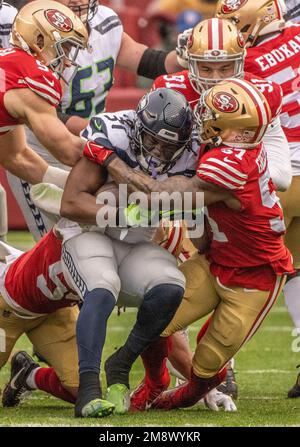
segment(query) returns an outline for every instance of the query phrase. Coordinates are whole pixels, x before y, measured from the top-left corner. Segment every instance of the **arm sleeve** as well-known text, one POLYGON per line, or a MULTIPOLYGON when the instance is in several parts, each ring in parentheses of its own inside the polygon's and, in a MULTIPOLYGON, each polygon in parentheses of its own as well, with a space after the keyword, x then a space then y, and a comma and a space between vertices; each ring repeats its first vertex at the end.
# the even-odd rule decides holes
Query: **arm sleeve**
POLYGON ((279 117, 277 117, 269 126, 263 138, 263 142, 267 153, 269 171, 273 182, 279 191, 284 191, 288 189, 291 183, 292 177, 292 171, 290 159, 290 152, 288 142, 281 126, 279 117))

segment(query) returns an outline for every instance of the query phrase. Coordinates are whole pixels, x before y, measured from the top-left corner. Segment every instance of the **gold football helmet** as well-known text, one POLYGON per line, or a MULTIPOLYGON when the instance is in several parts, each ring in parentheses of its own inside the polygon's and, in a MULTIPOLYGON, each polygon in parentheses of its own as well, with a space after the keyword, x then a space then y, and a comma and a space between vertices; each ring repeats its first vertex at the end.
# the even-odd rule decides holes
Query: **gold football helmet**
POLYGON ((263 94, 252 84, 247 81, 235 78, 231 78, 223 81, 202 94, 201 98, 195 111, 195 118, 198 126, 201 139, 204 143, 211 143, 217 146, 223 144, 232 147, 236 147, 248 149, 257 146, 260 142, 272 118, 270 107, 263 94))
POLYGON ((79 50, 88 47, 88 33, 86 27, 73 11, 66 6, 53 0, 36 0, 27 4, 20 10, 16 16, 12 27, 11 40, 12 45, 20 48, 43 62, 61 77, 63 71, 66 66, 74 66, 74 75, 75 70, 78 66, 75 61, 79 50), (68 54, 72 48, 72 56, 68 54))
POLYGON ((230 20, 237 25, 238 29, 243 33, 247 46, 252 46, 259 36, 278 31, 282 29, 285 23, 284 16, 287 12, 284 0, 219 0, 216 9, 216 17, 230 20))
POLYGON ((231 21, 214 18, 213 19, 205 20, 199 23, 194 29, 187 43, 187 49, 189 72, 189 78, 194 89, 199 93, 201 93, 224 79, 211 79, 199 75, 198 63, 223 62, 234 62, 234 73, 230 76, 234 76, 238 78, 243 77, 244 73, 245 46, 243 37, 236 27, 231 21))

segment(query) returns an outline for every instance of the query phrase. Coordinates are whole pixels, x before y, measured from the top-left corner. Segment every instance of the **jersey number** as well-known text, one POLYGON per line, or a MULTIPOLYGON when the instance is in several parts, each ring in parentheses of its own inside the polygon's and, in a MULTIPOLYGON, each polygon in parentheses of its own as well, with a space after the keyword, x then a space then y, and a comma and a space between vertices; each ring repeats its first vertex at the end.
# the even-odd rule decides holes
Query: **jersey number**
MULTIPOLYGON (((57 286, 52 293, 50 289, 47 284, 47 281, 43 274, 40 274, 37 278, 37 286, 40 291, 50 300, 57 301, 67 297, 68 290, 65 286, 60 279, 58 275, 62 274, 62 265, 60 261, 59 261, 49 266, 48 272, 50 281, 57 286)), ((72 299, 74 299, 74 295, 72 295, 72 299)))
POLYGON ((94 66, 89 66, 78 70, 72 82, 71 89, 71 98, 72 98, 70 106, 66 110, 67 114, 79 116, 83 118, 88 118, 95 114, 101 113, 105 108, 105 97, 97 104, 95 100, 95 90, 84 91, 82 88, 83 81, 89 79, 94 75, 93 71, 95 69, 100 82, 106 77, 107 81, 103 83, 103 89, 101 94, 108 92, 113 84, 113 79, 114 59, 110 56, 109 58, 96 62, 94 66))

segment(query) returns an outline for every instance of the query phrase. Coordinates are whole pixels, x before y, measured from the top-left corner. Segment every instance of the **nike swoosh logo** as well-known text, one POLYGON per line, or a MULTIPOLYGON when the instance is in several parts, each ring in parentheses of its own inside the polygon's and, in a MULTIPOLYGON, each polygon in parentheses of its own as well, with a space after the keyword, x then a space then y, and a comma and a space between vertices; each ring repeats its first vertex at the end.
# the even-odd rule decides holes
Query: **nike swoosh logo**
POLYGON ((94 121, 94 127, 95 125, 96 129, 100 131, 101 129, 101 122, 99 123, 98 124, 97 120, 94 121))
POLYGON ((23 371, 25 368, 24 366, 13 378, 11 381, 10 385, 12 389, 16 390, 17 388, 15 387, 15 383, 19 376, 23 371))
POLYGON ((226 162, 234 164, 238 164, 238 163, 232 160, 228 159, 228 157, 225 157, 224 160, 226 162))
POLYGON ((44 80, 52 87, 54 86, 54 80, 51 81, 44 76, 43 75, 44 80))

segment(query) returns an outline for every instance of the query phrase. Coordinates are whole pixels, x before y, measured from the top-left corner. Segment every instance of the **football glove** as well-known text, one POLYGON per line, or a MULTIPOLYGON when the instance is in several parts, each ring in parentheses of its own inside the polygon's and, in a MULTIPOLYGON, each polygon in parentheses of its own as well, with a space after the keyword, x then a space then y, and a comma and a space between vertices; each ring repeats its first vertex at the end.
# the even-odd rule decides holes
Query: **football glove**
POLYGON ((177 45, 176 50, 177 60, 179 64, 180 65, 184 68, 188 68, 188 62, 187 43, 189 38, 193 31, 193 30, 191 27, 178 35, 177 40, 177 45))
POLYGON ((225 411, 229 412, 233 412, 238 410, 232 398, 229 396, 219 391, 216 388, 207 393, 207 394, 204 399, 206 406, 213 411, 219 411, 219 407, 223 407, 225 411))

